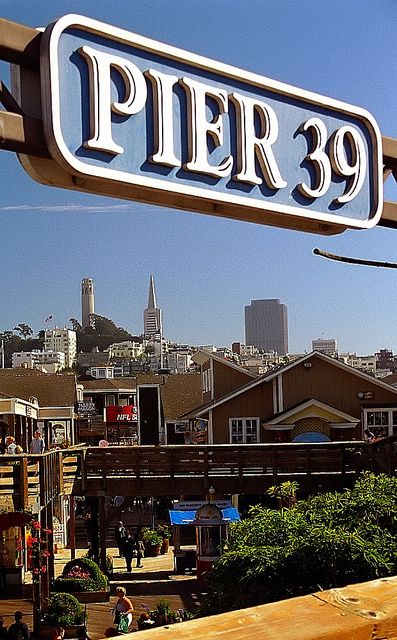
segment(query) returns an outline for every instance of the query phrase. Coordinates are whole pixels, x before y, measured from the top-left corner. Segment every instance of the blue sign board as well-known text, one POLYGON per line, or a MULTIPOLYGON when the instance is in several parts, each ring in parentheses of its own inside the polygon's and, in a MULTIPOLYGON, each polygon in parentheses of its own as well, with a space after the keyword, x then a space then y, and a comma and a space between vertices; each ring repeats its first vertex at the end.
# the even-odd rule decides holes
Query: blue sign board
POLYGON ((41 61, 44 129, 51 155, 63 171, 105 192, 118 185, 118 196, 218 215, 294 228, 311 229, 310 222, 323 223, 328 232, 331 226, 365 228, 374 226, 380 218, 382 209, 382 156, 380 132, 372 116, 365 110, 232 67, 81 16, 68 15, 49 26, 43 35, 41 61))

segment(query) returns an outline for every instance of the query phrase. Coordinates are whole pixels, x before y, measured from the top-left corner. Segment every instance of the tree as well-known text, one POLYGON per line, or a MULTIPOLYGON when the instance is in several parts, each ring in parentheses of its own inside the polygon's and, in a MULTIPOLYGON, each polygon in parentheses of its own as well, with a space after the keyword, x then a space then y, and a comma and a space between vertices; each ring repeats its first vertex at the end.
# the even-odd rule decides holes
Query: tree
POLYGON ((23 339, 27 339, 29 337, 33 335, 33 330, 28 324, 24 323, 19 323, 13 330, 18 332, 23 339))
POLYGON ((72 324, 72 330, 76 332, 76 333, 80 333, 83 329, 82 330, 82 326, 78 320, 74 318, 70 318, 69 322, 72 324))
POLYGON ((251 606, 307 594, 315 591, 343 586, 350 583, 369 580, 395 574, 397 570, 397 479, 365 472, 350 491, 323 494, 298 502, 294 507, 275 510, 257 506, 251 508, 248 519, 232 525, 227 550, 215 564, 207 580, 208 597, 205 612, 213 613, 251 606))
POLYGON ((95 314, 90 314, 91 325, 77 332, 77 346, 79 351, 87 352, 92 350, 95 346, 102 352, 112 344, 112 343, 131 340, 135 339, 132 335, 121 327, 117 327, 113 321, 106 317, 95 314))

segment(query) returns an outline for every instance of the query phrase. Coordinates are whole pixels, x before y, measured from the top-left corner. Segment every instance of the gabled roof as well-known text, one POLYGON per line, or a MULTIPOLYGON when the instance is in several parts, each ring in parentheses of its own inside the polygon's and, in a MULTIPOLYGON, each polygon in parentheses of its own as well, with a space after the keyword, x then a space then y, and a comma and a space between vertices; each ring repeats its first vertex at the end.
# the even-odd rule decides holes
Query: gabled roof
POLYGON ((203 350, 199 350, 193 354, 192 359, 194 363, 201 365, 205 362, 210 359, 214 360, 224 365, 234 369, 242 373, 247 375, 247 377, 255 378, 259 377, 254 373, 235 363, 223 357, 207 351, 203 350))
POLYGON ((72 374, 57 373, 55 374, 42 372, 37 370, 20 367, 11 369, 0 369, 0 395, 7 395, 13 397, 17 397, 28 401, 32 396, 37 398, 40 407, 63 407, 74 406, 76 402, 76 377, 72 374))
MULTIPOLYGON (((265 422, 266 425, 276 425, 284 422, 293 416, 312 407, 322 410, 348 423, 357 423, 358 421, 357 417, 351 416, 332 406, 312 398, 311 398, 289 408, 286 410, 277 414, 271 419, 265 422)), ((316 411, 313 415, 317 413, 316 411)))
POLYGON ((317 351, 314 351, 298 359, 281 367, 274 371, 259 377, 255 376, 256 379, 251 381, 227 394, 206 406, 206 408, 201 407, 195 415, 200 416, 204 414, 208 411, 230 400, 263 383, 271 382, 275 378, 285 373, 294 367, 298 366, 314 357, 321 359, 325 361, 366 381, 376 385, 397 395, 397 388, 358 370, 338 360, 317 351))

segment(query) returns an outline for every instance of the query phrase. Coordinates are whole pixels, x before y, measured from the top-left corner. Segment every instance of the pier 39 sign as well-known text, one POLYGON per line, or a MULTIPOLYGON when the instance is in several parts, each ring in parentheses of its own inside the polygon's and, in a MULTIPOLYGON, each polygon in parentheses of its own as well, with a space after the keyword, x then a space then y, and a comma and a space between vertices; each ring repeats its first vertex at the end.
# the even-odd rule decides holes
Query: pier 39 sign
POLYGON ((256 222, 325 233, 336 233, 347 227, 368 229, 378 222, 382 209, 382 153, 380 132, 372 116, 366 110, 244 71, 81 16, 67 15, 48 27, 43 34, 40 63, 45 137, 53 160, 38 166, 32 158, 22 161, 35 178, 50 184, 56 183, 58 167, 61 185, 113 196, 256 222))

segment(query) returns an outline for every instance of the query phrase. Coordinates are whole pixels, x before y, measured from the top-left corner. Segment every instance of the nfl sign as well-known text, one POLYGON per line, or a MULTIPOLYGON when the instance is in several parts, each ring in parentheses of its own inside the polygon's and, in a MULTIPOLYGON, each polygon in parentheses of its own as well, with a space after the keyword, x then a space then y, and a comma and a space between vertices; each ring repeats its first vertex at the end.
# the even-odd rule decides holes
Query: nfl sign
POLYGON ((45 183, 243 220, 324 233, 337 233, 347 228, 370 228, 379 221, 383 206, 381 136, 374 118, 364 109, 300 89, 163 44, 85 17, 68 15, 48 27, 43 34, 40 63, 45 136, 52 160, 22 157, 22 163, 33 176, 45 183))

